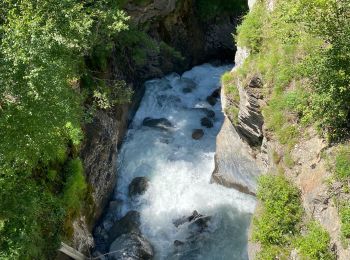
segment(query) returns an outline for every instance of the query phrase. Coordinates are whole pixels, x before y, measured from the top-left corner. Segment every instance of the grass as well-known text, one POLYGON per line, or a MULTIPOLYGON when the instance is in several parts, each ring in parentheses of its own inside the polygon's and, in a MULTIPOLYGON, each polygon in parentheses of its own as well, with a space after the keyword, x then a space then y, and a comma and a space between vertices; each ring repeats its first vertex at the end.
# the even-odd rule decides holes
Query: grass
POLYGON ((298 224, 300 223, 303 210, 301 206, 299 190, 294 186, 282 175, 266 175, 259 178, 259 186, 257 196, 261 202, 263 208, 262 213, 259 217, 254 219, 254 227, 253 236, 254 240, 258 241, 263 245, 283 245, 287 243, 290 237, 298 232, 298 224))
POLYGON ((324 230, 320 224, 314 221, 313 221, 308 224, 308 229, 305 235, 301 237, 297 240, 297 247, 299 252, 303 259, 316 260, 322 259, 326 260, 330 260, 335 259, 335 257, 330 250, 330 237, 328 231, 324 230))

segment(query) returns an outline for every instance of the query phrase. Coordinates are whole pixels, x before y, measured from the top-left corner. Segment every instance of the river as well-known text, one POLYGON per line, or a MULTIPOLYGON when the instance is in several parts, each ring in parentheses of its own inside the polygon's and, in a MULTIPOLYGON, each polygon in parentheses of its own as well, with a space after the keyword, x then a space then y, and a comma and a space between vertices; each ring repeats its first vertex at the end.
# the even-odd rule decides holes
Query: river
POLYGON ((120 201, 121 205, 116 213, 118 219, 131 210, 137 210, 141 217, 141 232, 152 245, 155 252, 155 259, 207 259, 214 260, 248 259, 247 248, 247 234, 253 212, 256 204, 254 197, 241 193, 234 189, 229 189, 219 185, 210 183, 212 173, 214 169, 214 158, 216 147, 216 137, 223 123, 224 118, 219 98, 214 106, 208 103, 207 97, 220 87, 220 78, 223 73, 232 69, 233 65, 217 66, 206 64, 193 68, 182 75, 172 74, 160 79, 156 79, 146 82, 145 94, 131 124, 119 154, 118 163, 118 178, 114 199, 120 201), (142 176, 149 180, 148 188, 144 194, 130 198, 128 188, 133 179, 142 176), (205 228, 194 229, 189 221, 182 223, 181 219, 192 215, 195 210, 206 218, 205 228), (202 129, 204 134, 198 141, 192 138, 193 129, 202 129), (205 116, 205 123, 210 129, 200 124, 205 116), (179 220, 181 224, 175 225, 179 220))

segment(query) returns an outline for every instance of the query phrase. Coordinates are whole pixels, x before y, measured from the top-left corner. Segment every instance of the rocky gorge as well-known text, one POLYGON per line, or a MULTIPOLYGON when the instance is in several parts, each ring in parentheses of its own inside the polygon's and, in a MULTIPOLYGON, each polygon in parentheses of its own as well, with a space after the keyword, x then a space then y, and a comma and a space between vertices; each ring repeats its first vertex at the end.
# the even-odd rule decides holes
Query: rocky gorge
MULTIPOLYGON (((168 57, 169 53, 147 53, 147 63, 141 66, 134 66, 132 60, 126 67, 112 59, 111 64, 111 72, 131 83, 136 91, 136 96, 132 105, 119 107, 109 111, 99 111, 92 124, 86 126, 88 137, 82 153, 87 179, 93 190, 92 196, 96 207, 92 217, 94 224, 104 214, 103 220, 96 226, 94 239, 92 235, 92 224, 87 224, 89 216, 82 216, 74 225, 74 236, 72 245, 80 251, 85 251, 94 246, 94 256, 98 257, 107 252, 119 252, 110 255, 110 259, 121 259, 126 255, 132 259, 153 259, 155 252, 163 252, 164 248, 154 248, 155 235, 151 233, 146 234, 154 240, 145 239, 144 233, 146 228, 141 223, 139 212, 121 205, 124 197, 115 197, 110 201, 114 188, 120 185, 120 162, 117 158, 129 124, 135 118, 135 114, 145 91, 142 83, 149 79, 162 77, 173 71, 180 73, 194 66, 213 59, 230 61, 236 51, 234 71, 240 68, 251 51, 243 46, 234 47, 231 34, 238 22, 238 14, 226 14, 202 21, 196 13, 195 6, 192 1, 160 1, 139 6, 129 3, 124 7, 138 26, 147 24, 147 33, 157 42, 165 42, 183 55, 182 59, 168 57)), ((219 184, 254 197, 257 191, 256 180, 260 174, 266 174, 279 170, 283 149, 266 126, 262 110, 267 101, 263 92, 264 79, 258 73, 243 81, 239 79, 235 82, 239 95, 238 102, 230 97, 225 84, 221 85, 221 95, 208 94, 206 101, 213 106, 220 95, 224 117, 217 134, 215 148, 215 167, 210 178, 210 182, 219 184), (233 106, 238 110, 237 121, 226 109, 233 106)), ((292 148, 291 155, 296 164, 285 169, 285 174, 301 191, 302 205, 308 218, 316 218, 330 234, 332 249, 339 259, 349 259, 350 255, 349 250, 343 247, 340 238, 340 222, 336 205, 332 202, 330 193, 338 191, 336 183, 330 189, 326 182, 331 176, 326 166, 327 162, 321 155, 328 148, 325 140, 317 136, 313 128, 308 128, 309 138, 302 139, 292 148)), ((198 237, 206 234, 211 216, 192 206, 187 215, 177 216, 172 228, 185 227, 196 232, 188 241, 173 238, 171 246, 177 256, 189 249, 189 245, 202 240, 198 237)), ((139 203, 138 198, 148 192, 151 185, 148 178, 135 176, 120 187, 130 198, 131 203, 139 203)), ((176 124, 163 117, 142 117, 140 125, 161 131, 171 131, 176 124)), ((207 130, 216 124, 206 110, 198 126, 192 127, 190 135, 194 141, 205 139, 207 130)), ((250 239, 247 250, 250 259, 255 259, 261 246, 250 239)), ((192 93, 196 87, 194 83, 182 82, 182 93, 192 93)), ((295 249, 288 259, 301 259, 295 249)), ((267 1, 267 8, 272 11, 275 5, 275 1, 267 1)), ((170 143, 168 136, 164 136, 162 143, 170 143)), ((253 8, 255 1, 248 1, 249 8, 253 8)), ((234 259, 244 259, 248 256, 238 256, 234 259)), ((156 256, 161 260, 169 255, 156 256)), ((179 102, 174 98, 167 102, 179 102)), ((242 219, 250 219, 247 213, 242 219)), ((259 206, 255 214, 259 215, 259 206)))
MULTIPOLYGON (((130 16, 133 24, 147 33, 152 41, 159 45, 164 42, 183 56, 179 58, 170 51, 155 52, 144 47, 147 57, 146 62, 138 66, 133 59, 120 60, 112 56, 109 62, 109 74, 114 78, 122 79, 129 83, 135 91, 135 97, 131 105, 118 106, 110 110, 101 110, 97 112, 92 122, 85 126, 86 138, 81 152, 87 181, 92 188, 93 210, 89 215, 83 215, 73 222, 74 231, 72 240, 69 244, 79 251, 86 253, 95 243, 91 233, 94 224, 101 216, 108 204, 116 181, 118 147, 122 144, 128 124, 133 116, 144 93, 143 82, 148 79, 162 76, 173 71, 181 72, 194 65, 211 60, 222 60, 229 61, 233 59, 235 48, 231 34, 237 24, 242 11, 237 10, 225 11, 213 17, 202 19, 197 7, 193 1, 172 1, 158 0, 142 6, 135 4, 130 1, 125 5, 125 9, 130 16), (146 25, 146 29, 141 29, 146 25)), ((124 48, 126 56, 132 57, 132 48, 124 48)), ((199 139, 202 134, 198 132, 193 134, 199 139)), ((118 50, 114 50, 114 55, 118 55, 118 50)))

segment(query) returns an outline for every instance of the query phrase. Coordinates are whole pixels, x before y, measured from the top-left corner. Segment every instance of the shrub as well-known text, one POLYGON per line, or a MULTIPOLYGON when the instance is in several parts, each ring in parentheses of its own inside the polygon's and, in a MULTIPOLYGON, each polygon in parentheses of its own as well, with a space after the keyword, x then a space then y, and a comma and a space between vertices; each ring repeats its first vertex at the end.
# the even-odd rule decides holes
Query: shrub
POLYGON ((350 239, 350 206, 347 201, 347 205, 344 205, 340 207, 340 212, 339 210, 340 215, 341 225, 341 232, 344 239, 350 239))
POLYGON ((85 181, 83 166, 81 161, 78 157, 68 162, 65 172, 66 176, 66 180, 64 185, 63 196, 63 204, 74 216, 78 213, 81 208, 82 202, 86 194, 87 189, 87 185, 85 181))
POLYGON ((259 52, 263 41, 263 25, 265 20, 268 15, 265 5, 262 1, 258 1, 251 12, 247 14, 244 18, 244 22, 237 27, 237 33, 236 40, 239 46, 243 46, 247 47, 254 52, 259 52))
POLYGON ((307 233, 299 239, 297 243, 300 254, 304 257, 311 260, 328 260, 335 259, 334 255, 331 253, 329 245, 330 241, 330 237, 327 231, 322 228, 319 223, 315 222, 309 223, 307 233))
POLYGON ((338 150, 335 159, 335 170, 334 168, 335 177, 340 180, 347 181, 345 180, 349 180, 350 176, 350 146, 348 145, 343 145, 345 146, 341 146, 338 150))
POLYGON ((298 189, 294 186, 282 176, 265 175, 259 179, 259 183, 257 196, 262 204, 262 214, 258 217, 254 218, 254 223, 253 236, 254 240, 259 241, 263 246, 268 245, 282 245, 287 243, 291 236, 298 233, 298 225, 301 219, 302 213, 302 208, 298 189))

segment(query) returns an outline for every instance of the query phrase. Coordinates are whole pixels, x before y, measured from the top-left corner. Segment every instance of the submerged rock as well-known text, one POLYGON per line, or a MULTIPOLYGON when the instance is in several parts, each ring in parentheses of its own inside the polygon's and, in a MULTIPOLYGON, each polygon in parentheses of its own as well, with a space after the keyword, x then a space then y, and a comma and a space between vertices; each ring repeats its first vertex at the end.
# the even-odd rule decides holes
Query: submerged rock
POLYGON ((214 90, 211 95, 211 97, 213 97, 217 99, 220 98, 221 90, 221 88, 217 88, 219 89, 214 90))
POLYGON ((181 86, 183 87, 182 90, 183 93, 190 93, 196 88, 196 84, 193 80, 185 78, 181 78, 181 86))
POLYGON ((195 129, 194 131, 193 129, 192 137, 194 140, 198 140, 202 138, 204 135, 204 131, 201 129, 195 129))
POLYGON ((203 217, 203 215, 199 214, 195 209, 192 214, 189 216, 185 216, 175 220, 174 222, 173 220, 173 223, 175 227, 179 227, 179 226, 184 224, 188 222, 191 222, 201 217, 203 217))
POLYGON ((215 116, 215 112, 212 110, 208 109, 204 109, 204 111, 207 117, 210 118, 214 118, 215 116))
POLYGON ((139 225, 140 227, 140 213, 136 211, 129 211, 124 217, 117 221, 109 231, 108 234, 108 240, 109 244, 122 235, 125 234, 131 233, 140 234, 139 225))
POLYGON ((211 216, 199 216, 189 225, 189 229, 192 231, 190 232, 201 233, 207 229, 209 225, 210 219, 211 221, 211 216))
POLYGON ((208 96, 206 99, 208 103, 212 106, 215 106, 216 102, 217 104, 217 99, 216 98, 212 96, 208 96))
POLYGON ((148 260, 153 258, 153 249, 151 245, 142 235, 133 233, 124 234, 119 237, 111 244, 110 249, 109 259, 118 260, 148 260))
POLYGON ((165 130, 167 130, 173 127, 172 123, 167 119, 165 118, 161 118, 155 119, 147 117, 143 121, 143 125, 149 127, 157 128, 165 130))
POLYGON ((201 119, 201 125, 208 128, 212 128, 213 127, 213 123, 209 118, 205 117, 201 119))
POLYGON ((174 246, 177 247, 184 245, 185 243, 181 241, 177 240, 174 241, 174 246))
POLYGON ((148 188, 149 184, 149 181, 147 177, 135 177, 129 185, 128 190, 130 198, 131 197, 144 194, 148 188))

